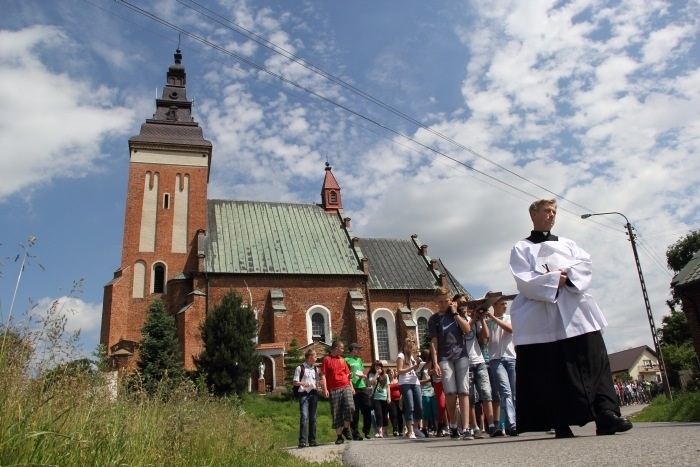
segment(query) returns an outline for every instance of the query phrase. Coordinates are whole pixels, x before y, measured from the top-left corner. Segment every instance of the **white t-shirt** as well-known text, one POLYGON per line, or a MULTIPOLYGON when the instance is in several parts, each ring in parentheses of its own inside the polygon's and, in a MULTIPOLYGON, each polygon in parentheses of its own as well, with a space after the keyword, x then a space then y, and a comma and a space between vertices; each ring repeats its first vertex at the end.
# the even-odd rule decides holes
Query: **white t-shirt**
POLYGON ((481 363, 485 363, 482 351, 478 341, 478 332, 481 325, 476 320, 471 323, 471 332, 465 335, 465 341, 467 346, 468 352, 468 357, 470 365, 475 365, 481 363))
MULTIPOLYGON (((513 334, 504 330, 493 320, 489 320, 488 323, 490 334, 490 338, 488 344, 489 359, 500 359, 504 357, 509 358, 516 358, 515 348, 513 341, 513 334)), ((510 315, 505 314, 498 318, 499 319, 507 323, 511 323, 510 315)))
MULTIPOLYGON (((417 375, 415 370, 411 370, 403 374, 399 374, 398 379, 399 385, 406 384, 410 384, 419 385, 419 379, 417 375)), ((415 359, 411 356, 409 361, 407 361, 403 352, 402 352, 397 355, 397 359, 404 359, 404 367, 411 367, 417 363, 415 359)))
POLYGON ((319 376, 319 371, 314 365, 310 366, 305 362, 301 365, 297 366, 294 374, 293 381, 297 382, 306 383, 311 383, 308 387, 303 385, 298 388, 298 392, 310 392, 317 389, 319 376), (304 368, 304 374, 300 381, 301 369, 302 365, 304 368))

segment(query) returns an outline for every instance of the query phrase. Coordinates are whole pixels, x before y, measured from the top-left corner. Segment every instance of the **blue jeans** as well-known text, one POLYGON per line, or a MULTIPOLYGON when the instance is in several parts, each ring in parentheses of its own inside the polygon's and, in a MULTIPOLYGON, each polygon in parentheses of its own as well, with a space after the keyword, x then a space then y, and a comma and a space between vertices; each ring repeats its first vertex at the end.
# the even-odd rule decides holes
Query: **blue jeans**
POLYGON ((495 385, 498 391, 501 407, 505 409, 505 420, 507 429, 516 427, 515 408, 516 394, 515 390, 516 386, 515 368, 516 360, 508 357, 499 359, 492 359, 489 363, 492 374, 495 376, 495 385))
POLYGON ((316 440, 316 427, 317 415, 318 395, 317 391, 313 391, 310 393, 300 392, 299 399, 300 419, 299 440, 299 444, 305 444, 307 440, 307 427, 308 429, 308 439, 309 443, 314 443, 316 440))
POLYGON ((419 384, 400 384, 399 388, 401 392, 403 403, 403 410, 406 422, 406 424, 413 424, 414 420, 419 421, 422 419, 422 396, 419 384))

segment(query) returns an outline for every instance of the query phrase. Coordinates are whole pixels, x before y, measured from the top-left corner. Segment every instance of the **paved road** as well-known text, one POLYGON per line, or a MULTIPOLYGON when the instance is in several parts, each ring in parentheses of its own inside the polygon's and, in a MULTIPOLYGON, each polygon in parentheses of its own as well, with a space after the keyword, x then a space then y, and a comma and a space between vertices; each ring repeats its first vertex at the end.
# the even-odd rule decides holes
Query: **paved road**
MULTIPOLYGON (((345 443, 341 461, 346 465, 354 467, 377 466, 384 467, 413 465, 426 467, 476 465, 482 466, 495 465, 516 466, 603 465, 628 466, 633 465, 700 466, 700 423, 639 423, 629 432, 612 436, 595 437, 595 425, 591 423, 583 427, 571 427, 577 437, 570 439, 557 439, 544 433, 526 433, 519 436, 466 441, 437 438, 411 440, 399 438, 377 439, 345 443)), ((340 451, 330 447, 331 458, 340 455, 340 451)), ((636 411, 637 407, 623 408, 623 414, 636 411)), ((321 454, 324 447, 319 447, 317 453, 321 454)))

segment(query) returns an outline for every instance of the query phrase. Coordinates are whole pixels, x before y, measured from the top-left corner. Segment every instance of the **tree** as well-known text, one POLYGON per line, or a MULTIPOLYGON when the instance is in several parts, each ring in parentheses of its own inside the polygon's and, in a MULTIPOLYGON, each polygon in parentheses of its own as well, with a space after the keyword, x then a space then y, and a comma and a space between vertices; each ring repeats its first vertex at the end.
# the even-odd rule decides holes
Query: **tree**
POLYGON ((249 380, 259 361, 256 351, 255 339, 257 332, 257 321, 253 311, 250 307, 243 305, 241 297, 231 290, 222 299, 220 303, 206 318, 200 329, 204 348, 196 362, 197 367, 204 373, 208 385, 216 395, 229 395, 235 393, 241 396, 247 389, 249 380))
POLYGON ((662 319, 662 330, 661 345, 680 345, 686 342, 692 342, 692 338, 686 315, 681 311, 672 310, 670 315, 665 315, 662 319))
POLYGON ((159 389, 171 390, 178 386, 184 379, 184 369, 181 355, 178 344, 176 327, 174 318, 166 313, 163 301, 159 298, 151 303, 148 309, 145 323, 141 330, 142 336, 139 346, 139 357, 138 368, 140 372, 144 389, 150 394, 154 394, 159 389))
POLYGON ((700 250, 700 230, 697 231, 692 231, 672 245, 668 247, 666 254, 667 260, 667 266, 677 274, 687 264, 696 252, 700 250))
MULTIPOLYGON (((700 250, 700 230, 698 231, 692 231, 667 248, 666 256, 668 268, 676 273, 680 272, 683 268, 692 258, 695 253, 700 250)), ((680 302, 673 288, 671 290, 671 298, 665 302, 672 312, 680 302)))

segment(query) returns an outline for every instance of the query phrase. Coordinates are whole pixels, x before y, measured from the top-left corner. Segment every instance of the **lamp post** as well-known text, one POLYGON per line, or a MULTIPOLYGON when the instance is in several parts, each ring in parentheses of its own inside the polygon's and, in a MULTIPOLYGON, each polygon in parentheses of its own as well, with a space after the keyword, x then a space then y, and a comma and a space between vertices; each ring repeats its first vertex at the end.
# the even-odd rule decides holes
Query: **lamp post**
POLYGON ((659 369, 664 381, 664 386, 667 397, 672 401, 672 396, 659 341, 657 331, 655 325, 650 303, 637 251, 635 237, 632 226, 627 218, 624 214, 617 212, 606 212, 602 213, 590 213, 581 215, 582 220, 593 216, 597 216, 615 214, 622 216, 626 222, 626 226, 633 252, 646 309, 648 320, 650 327, 652 338, 659 361, 659 369))

